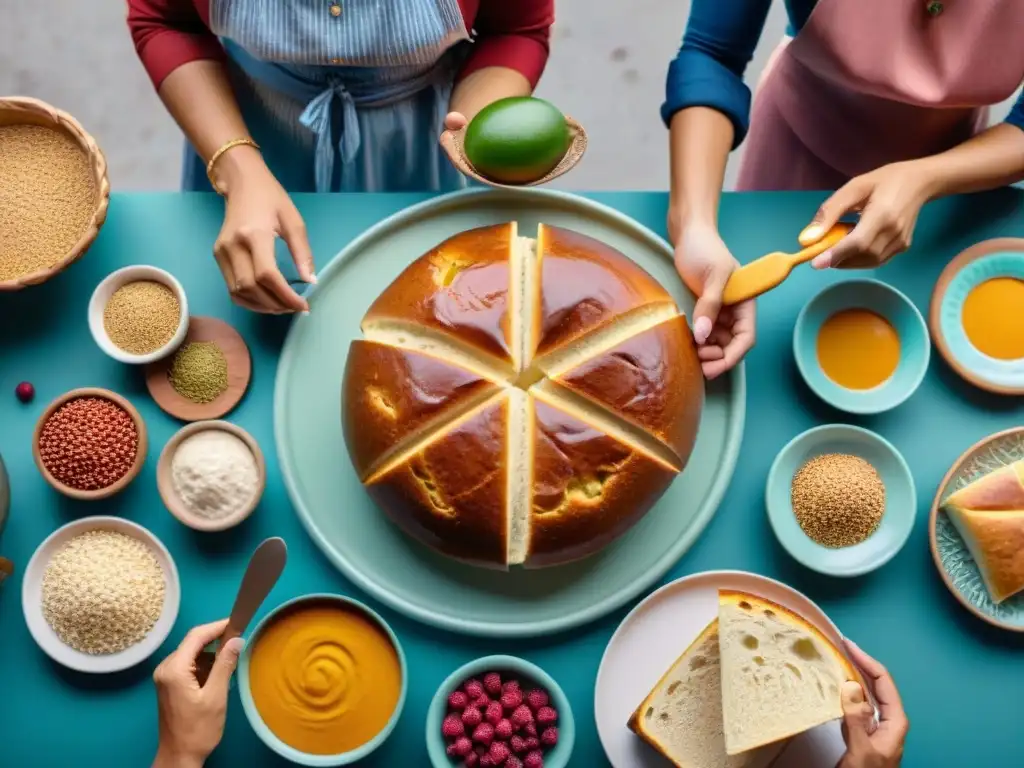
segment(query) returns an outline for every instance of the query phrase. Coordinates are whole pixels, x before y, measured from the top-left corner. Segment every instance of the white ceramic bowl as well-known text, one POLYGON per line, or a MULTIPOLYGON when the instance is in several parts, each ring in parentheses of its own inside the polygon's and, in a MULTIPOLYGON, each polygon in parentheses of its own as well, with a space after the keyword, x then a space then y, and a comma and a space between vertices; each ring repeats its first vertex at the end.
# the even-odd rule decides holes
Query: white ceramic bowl
POLYGON ((179 281, 166 271, 152 266, 138 265, 122 268, 110 274, 102 280, 93 293, 88 306, 88 324, 93 337, 100 349, 113 359, 129 364, 147 364, 161 359, 175 352, 182 343, 188 331, 189 313, 185 292, 179 281), (104 312, 106 305, 113 293, 125 284, 143 280, 159 282, 171 289, 179 300, 181 313, 178 328, 168 343, 153 352, 142 355, 132 354, 121 349, 111 341, 104 327, 104 312))
POLYGON ((167 637, 177 618, 180 601, 180 585, 178 573, 171 555, 157 537, 141 526, 118 517, 94 516, 72 522, 58 529, 39 545, 25 569, 22 587, 22 603, 25 619, 31 635, 40 648, 54 661, 68 668, 85 673, 113 673, 133 667, 150 657, 162 644, 167 637), (64 644, 46 621, 42 608, 42 582, 49 561, 70 539, 90 530, 114 531, 139 539, 151 548, 164 573, 165 581, 165 598, 161 615, 151 630, 142 641, 118 653, 99 655, 86 654, 75 650, 64 644))

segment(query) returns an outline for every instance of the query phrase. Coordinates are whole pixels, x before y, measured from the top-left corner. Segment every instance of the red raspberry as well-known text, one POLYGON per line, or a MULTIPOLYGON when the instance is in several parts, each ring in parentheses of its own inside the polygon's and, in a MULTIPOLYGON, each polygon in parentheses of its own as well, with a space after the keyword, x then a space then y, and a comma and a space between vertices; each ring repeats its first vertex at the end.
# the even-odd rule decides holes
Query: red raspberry
POLYGON ((537 737, 538 735, 537 729, 535 723, 531 722, 524 727, 524 731, 528 737, 537 737))
POLYGON ((503 768, 523 768, 523 764, 521 760, 514 755, 510 755, 506 760, 503 768))
POLYGON ((549 725, 557 722, 558 716, 556 710, 546 706, 539 709, 536 714, 536 722, 540 725, 549 725))
POLYGON ((526 739, 515 733, 511 738, 509 744, 513 752, 519 754, 527 751, 528 749, 526 739))
POLYGON ((463 722, 458 715, 453 713, 446 716, 442 724, 442 735, 446 738, 455 738, 464 735, 465 729, 463 722))
POLYGON ((454 743, 450 743, 446 748, 446 754, 450 757, 454 758, 458 756, 456 752, 456 748, 454 743))
POLYGON ((479 764, 480 757, 475 752, 471 752, 465 756, 463 763, 464 768, 476 768, 479 764))
POLYGON ((509 739, 513 734, 514 731, 512 723, 507 719, 502 718, 495 726, 495 733, 496 737, 505 740, 509 739))
POLYGON ((492 696, 499 696, 502 691, 502 682, 500 674, 496 672, 491 672, 483 677, 483 685, 486 692, 492 696))
POLYGON ((507 744, 503 741, 495 741, 490 745, 489 756, 495 765, 501 766, 511 754, 507 744))
POLYGON ((511 690, 521 690, 520 683, 516 680, 512 679, 505 682, 502 686, 502 691, 507 692, 511 690))
POLYGON ((539 739, 535 736, 531 736, 525 739, 525 745, 527 751, 535 750, 540 748, 540 743, 539 739))
POLYGON ((488 754, 485 754, 480 757, 478 765, 482 768, 491 768, 496 765, 491 759, 488 754))
POLYGON ((464 691, 456 690, 449 695, 448 700, 448 705, 451 710, 464 710, 469 704, 469 697, 464 691))
POLYGON ((523 761, 524 768, 544 768, 543 754, 538 750, 535 750, 526 755, 523 761))
POLYGON ((545 729, 540 736, 540 740, 542 744, 548 747, 554 747, 558 742, 558 728, 552 726, 545 729))
POLYGON ((502 706, 506 711, 511 712, 523 704, 523 695, 521 691, 517 689, 512 689, 502 693, 500 701, 502 706))
POLYGON ((503 710, 501 704, 497 702, 491 702, 487 707, 484 715, 486 720, 491 724, 496 726, 503 718, 503 710))
POLYGON ((491 703, 491 699, 486 695, 488 694, 484 693, 472 700, 471 705, 472 706, 478 709, 484 709, 491 703))
POLYGON ((483 717, 479 709, 468 707, 462 712, 461 719, 463 724, 471 728, 473 728, 482 722, 483 717))
POLYGON ((527 726, 533 723, 534 718, 533 714, 526 705, 519 705, 512 713, 510 718, 513 725, 517 727, 517 729, 527 726))
POLYGON ((482 723, 474 729, 472 736, 473 741, 486 746, 490 745, 494 737, 494 727, 488 723, 482 723))
POLYGON ((476 699, 485 693, 484 692, 483 685, 477 679, 470 679, 463 684, 462 689, 468 696, 471 699, 476 699))
POLYGON ((536 711, 548 705, 550 700, 548 694, 544 691, 540 689, 533 689, 526 695, 526 702, 532 710, 536 711))
POLYGON ((466 736, 462 736, 457 738, 451 746, 454 748, 454 754, 458 756, 465 757, 472 753, 473 753, 473 745, 470 739, 466 736))

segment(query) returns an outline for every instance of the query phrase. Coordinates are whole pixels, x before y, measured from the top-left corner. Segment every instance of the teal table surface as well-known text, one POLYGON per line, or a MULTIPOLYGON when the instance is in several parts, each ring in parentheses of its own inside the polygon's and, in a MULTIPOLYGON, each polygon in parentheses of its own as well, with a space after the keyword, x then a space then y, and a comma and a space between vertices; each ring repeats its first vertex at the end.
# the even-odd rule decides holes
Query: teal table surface
MULTIPOLYGON (((290 548, 289 564, 259 615, 294 595, 323 591, 357 594, 307 537, 291 506, 278 471, 272 424, 272 400, 277 359, 289 320, 257 317, 231 305, 210 253, 223 214, 219 198, 204 195, 124 194, 112 197, 109 218, 96 243, 79 264, 42 287, 0 296, 0 451, 11 475, 12 511, 0 548, 20 571, 0 588, 0 765, 18 768, 81 766, 145 768, 156 747, 156 705, 151 675, 158 660, 173 649, 190 626, 227 615, 248 554, 266 536, 283 536, 290 548), (114 362, 99 351, 87 331, 86 308, 92 289, 110 270, 133 263, 149 263, 172 270, 186 288, 193 314, 221 316, 241 330, 253 354, 253 379, 247 397, 230 417, 259 439, 268 461, 268 486, 260 507, 243 527, 223 534, 196 534, 167 514, 155 489, 155 463, 163 444, 180 425, 160 411, 147 396, 141 372, 114 362), (57 526, 91 513, 120 515, 148 527, 165 542, 178 563, 182 588, 181 614, 167 643, 149 662, 125 673, 104 677, 83 676, 57 667, 33 644, 22 615, 20 574, 37 545, 57 526), (35 420, 51 399, 70 388, 103 385, 126 395, 140 409, 150 430, 150 454, 140 476, 125 492, 108 502, 75 503, 48 489, 33 465, 30 443, 35 420), (15 400, 13 389, 21 379, 35 383, 38 397, 27 407, 15 400)), ((667 578, 713 569, 744 569, 779 578, 817 600, 842 630, 890 667, 912 720, 904 766, 1024 765, 1024 740, 1018 735, 1024 708, 1024 637, 997 630, 974 618, 949 595, 932 564, 927 538, 928 509, 943 474, 963 450, 988 433, 1024 423, 1024 399, 988 396, 959 381, 935 354, 926 380, 913 399, 888 414, 866 418, 845 417, 817 400, 802 383, 793 364, 791 337, 796 313, 818 287, 849 275, 803 270, 759 302, 758 345, 748 359, 748 410, 744 442, 732 485, 709 528, 667 578), (782 445, 812 425, 838 421, 857 423, 883 434, 904 454, 915 476, 920 501, 913 534, 902 552, 884 568, 863 578, 836 581, 805 570, 781 551, 764 515, 764 487, 769 466, 782 445)), ((453 668, 482 654, 518 653, 540 664, 563 685, 573 705, 579 731, 572 766, 606 765, 594 724, 592 693, 601 655, 624 610, 575 632, 544 639, 508 642, 473 639, 432 630, 378 607, 397 631, 409 656, 409 698, 396 732, 366 765, 425 767, 424 717, 434 690, 453 668)), ((975 242, 998 236, 1024 236, 1023 194, 1008 190, 932 203, 922 213, 912 249, 876 274, 903 290, 925 313, 938 272, 956 253, 975 242)), ((721 215, 722 234, 742 262, 773 250, 789 250, 823 196, 816 193, 725 195, 721 215)), ((366 227, 426 196, 410 195, 297 196, 321 265, 366 227)), ((249 728, 234 691, 224 740, 208 766, 280 765, 249 728)), ((663 234, 667 198, 662 193, 611 193, 591 195, 663 234)))

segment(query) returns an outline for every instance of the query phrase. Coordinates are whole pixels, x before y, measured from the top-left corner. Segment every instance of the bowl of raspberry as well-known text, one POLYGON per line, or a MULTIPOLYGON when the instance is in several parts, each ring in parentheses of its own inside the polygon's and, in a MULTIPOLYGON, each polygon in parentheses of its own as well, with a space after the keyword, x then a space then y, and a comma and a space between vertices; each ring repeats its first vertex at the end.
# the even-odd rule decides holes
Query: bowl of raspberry
POLYGON ((480 658, 459 668, 448 677, 435 694, 427 714, 426 735, 428 752, 433 768, 566 768, 575 740, 575 725, 569 702, 559 684, 542 669, 529 661, 511 656, 498 655, 480 658))

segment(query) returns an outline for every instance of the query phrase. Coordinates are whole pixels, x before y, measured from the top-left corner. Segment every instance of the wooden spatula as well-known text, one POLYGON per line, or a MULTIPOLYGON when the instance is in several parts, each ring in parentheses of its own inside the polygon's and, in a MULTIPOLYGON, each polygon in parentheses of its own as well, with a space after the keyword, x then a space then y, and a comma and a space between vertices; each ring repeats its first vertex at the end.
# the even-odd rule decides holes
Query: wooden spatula
POLYGON ((734 271, 726 285, 723 295, 723 305, 733 305, 760 295, 778 286, 787 278, 794 267, 810 261, 836 244, 852 230, 852 225, 841 223, 835 225, 818 241, 793 254, 778 252, 768 254, 734 271))
POLYGON ((568 150, 556 167, 543 177, 532 182, 518 185, 504 184, 487 178, 475 170, 466 155, 464 149, 465 127, 456 131, 447 130, 442 133, 441 144, 448 152, 458 170, 466 176, 476 181, 493 187, 508 188, 543 185, 566 173, 578 164, 586 150, 588 142, 587 135, 582 125, 567 115, 566 122, 570 131, 571 141, 568 150))

